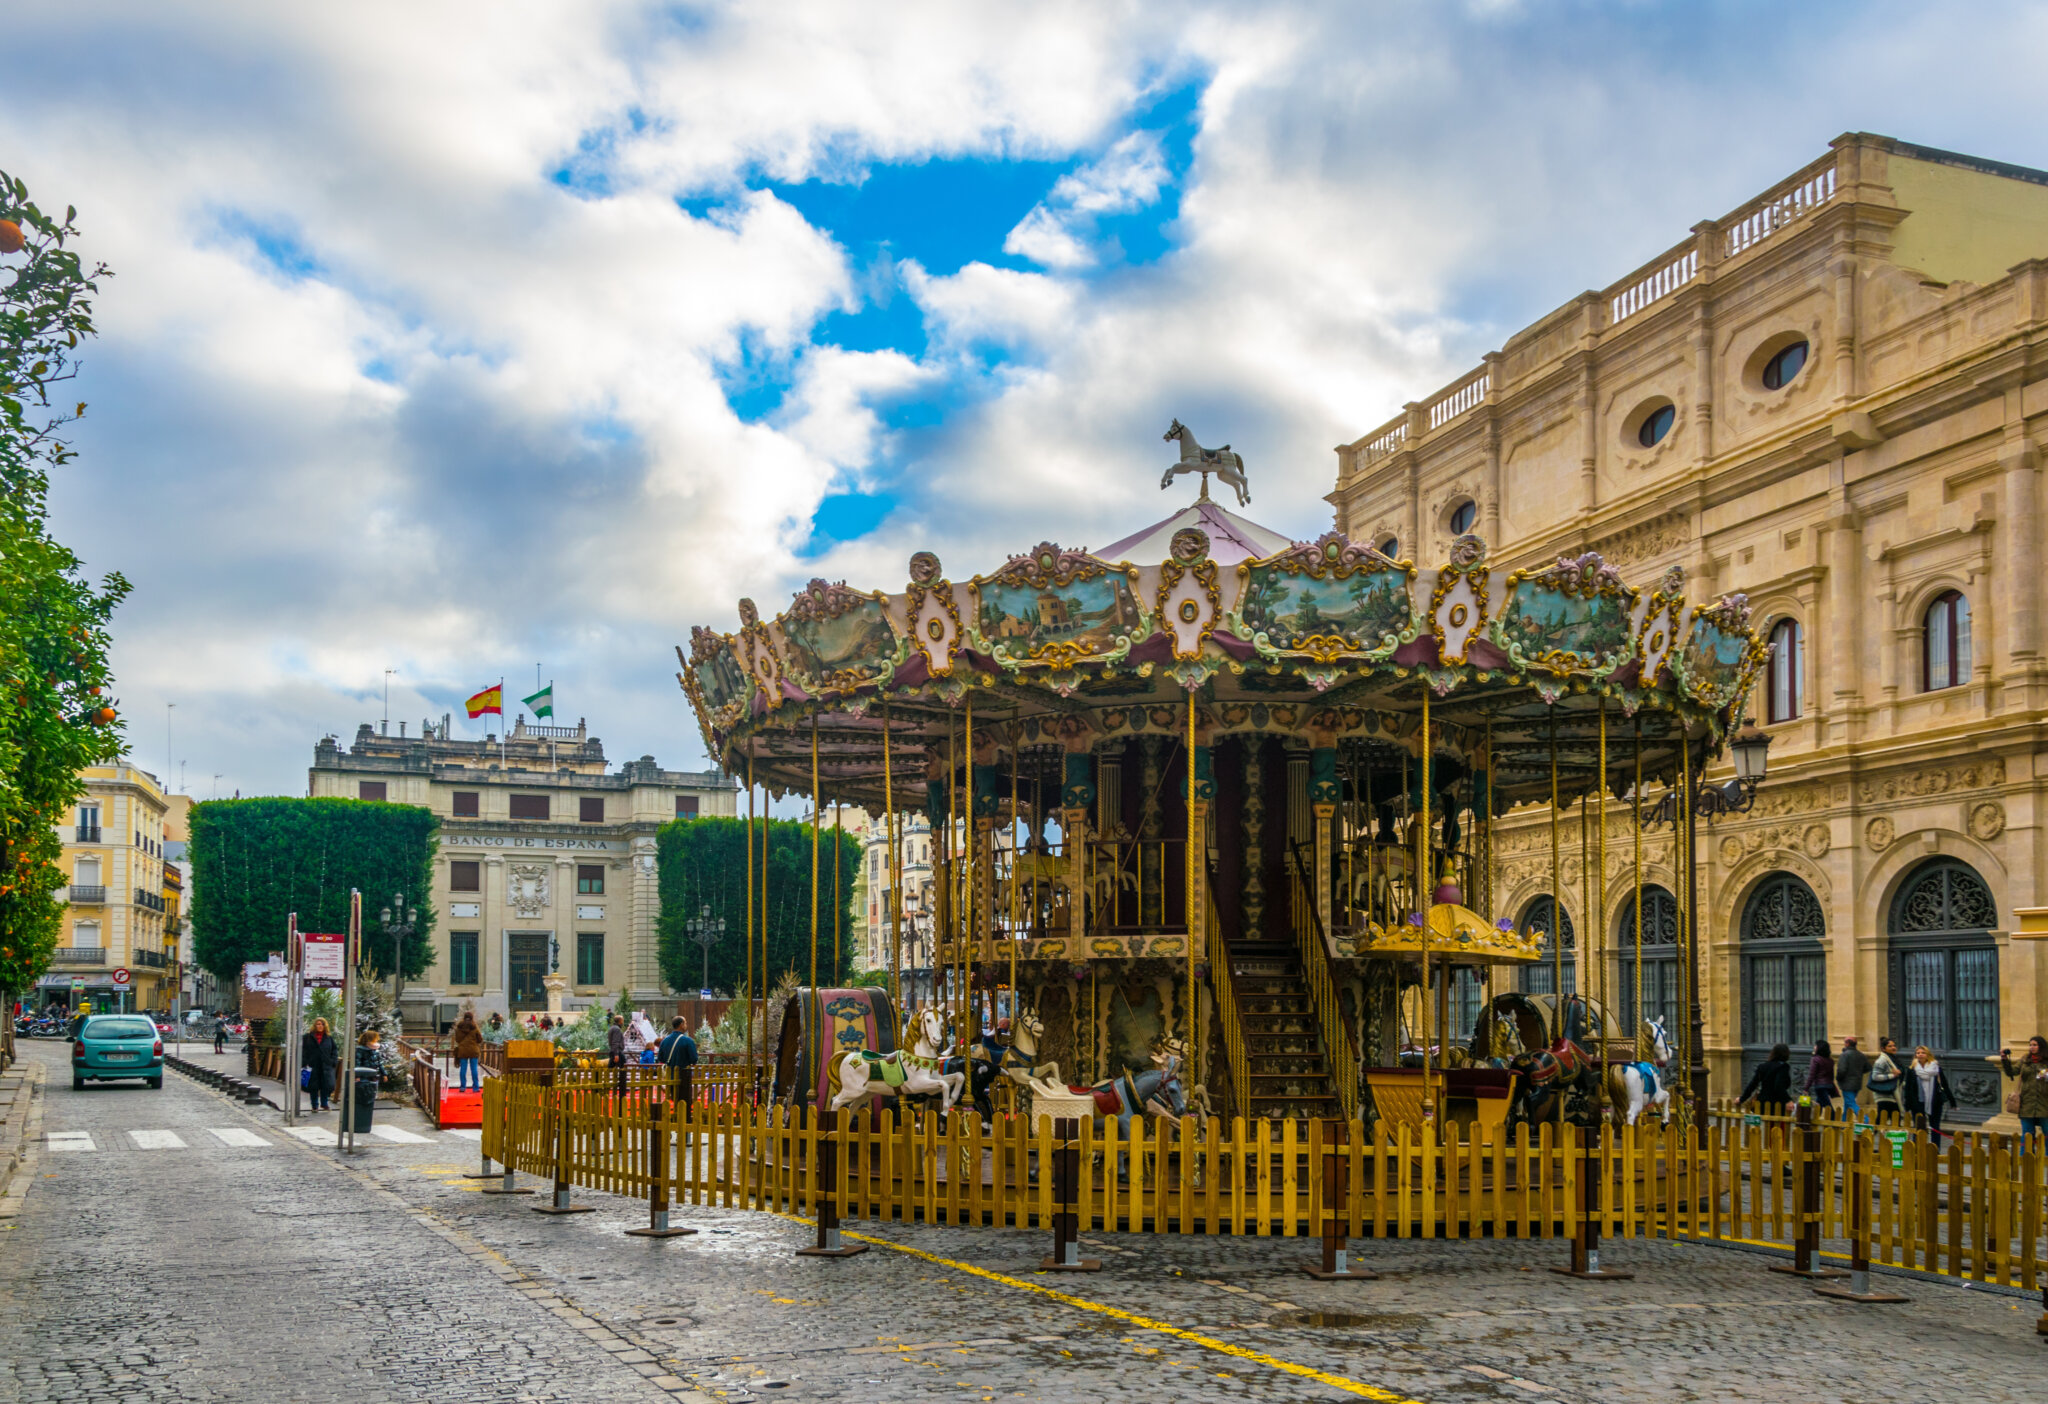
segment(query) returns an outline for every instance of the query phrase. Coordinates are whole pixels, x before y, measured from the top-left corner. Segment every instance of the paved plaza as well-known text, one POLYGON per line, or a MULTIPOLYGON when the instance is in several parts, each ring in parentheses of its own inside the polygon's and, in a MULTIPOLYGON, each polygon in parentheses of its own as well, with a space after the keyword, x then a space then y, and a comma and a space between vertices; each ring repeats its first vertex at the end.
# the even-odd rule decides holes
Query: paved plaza
POLYGON ((0 1219, 0 1401, 356 1401, 1384 1399, 2032 1401, 2048 1368, 2031 1300, 1913 1280, 1910 1306, 1857 1308, 1823 1301, 1749 1251, 1648 1243, 1611 1244, 1607 1261, 1637 1271, 1634 1281, 1584 1285, 1549 1274, 1564 1245, 1508 1242, 1362 1244, 1381 1281, 1326 1285, 1299 1274, 1313 1241, 1104 1236, 1084 1241, 1102 1273, 1057 1277, 1036 1273, 1045 1233, 862 1227, 874 1249, 843 1262, 795 1258, 808 1226, 771 1215, 685 1206, 674 1217, 700 1234, 662 1242, 623 1236, 647 1218, 644 1204, 578 1191, 596 1213, 554 1218, 527 1212, 542 1199, 480 1194, 476 1132, 434 1132, 413 1111, 379 1112, 379 1135, 345 1163, 331 1149, 331 1117, 312 1141, 289 1133, 273 1108, 247 1109, 173 1072, 160 1093, 119 1084, 70 1090, 59 1043, 28 1045, 49 1072, 26 1192, 0 1219))

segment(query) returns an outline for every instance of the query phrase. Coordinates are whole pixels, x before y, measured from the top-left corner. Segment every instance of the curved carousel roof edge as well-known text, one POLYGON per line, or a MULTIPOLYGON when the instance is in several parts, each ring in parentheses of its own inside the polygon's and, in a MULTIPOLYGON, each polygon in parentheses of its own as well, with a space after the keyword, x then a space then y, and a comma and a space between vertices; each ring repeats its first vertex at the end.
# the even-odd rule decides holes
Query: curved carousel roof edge
POLYGON ((909 807, 936 740, 956 735, 970 706, 979 720, 974 750, 1084 752, 1102 740, 1154 731, 1185 739, 1187 697, 1194 696, 1198 745, 1235 732, 1281 733, 1317 747, 1415 749, 1425 689, 1432 707, 1433 750, 1486 760, 1501 803, 1547 797, 1554 758, 1560 794, 1582 794, 1596 782, 1601 752, 1650 778, 1675 773, 1682 738, 1717 749, 1768 653, 1741 594, 1693 605, 1675 566, 1645 592, 1591 552, 1535 569, 1493 570, 1481 537, 1459 536, 1446 563, 1423 570, 1336 533, 1229 564, 1201 526, 1175 529, 1163 560, 1131 562, 1042 543, 987 575, 951 582, 934 554, 917 552, 900 594, 813 580, 782 614, 766 620, 744 599, 736 634, 696 626, 679 675, 713 757, 743 775, 751 758, 772 789, 809 793, 811 734, 819 731, 821 791, 879 808, 886 724, 897 808, 909 807))

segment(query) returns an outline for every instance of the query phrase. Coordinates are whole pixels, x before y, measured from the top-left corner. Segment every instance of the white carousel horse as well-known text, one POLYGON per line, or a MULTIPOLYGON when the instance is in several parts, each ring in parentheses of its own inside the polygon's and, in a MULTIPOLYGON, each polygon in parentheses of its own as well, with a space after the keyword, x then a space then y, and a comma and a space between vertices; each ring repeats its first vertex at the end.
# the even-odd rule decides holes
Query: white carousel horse
POLYGON ((1060 1083, 1060 1070, 1057 1063, 1037 1064, 1038 1040, 1043 1034, 1043 1023, 1031 1009, 1023 1009, 1013 1022, 1011 1043, 1004 1052, 997 1071, 1027 1090, 1033 1087, 1035 1080, 1043 1078, 1055 1083, 1060 1083))
POLYGON ((886 1055, 859 1050, 839 1054, 829 1063, 828 1086, 832 1093, 827 1109, 832 1112, 870 1097, 942 1095, 944 1109, 949 1111, 958 1100, 967 1080, 963 1072, 944 1072, 945 1020, 936 1007, 926 1007, 915 1016, 916 1038, 909 1053, 900 1050, 886 1055))
POLYGON ((1241 456, 1232 452, 1228 444, 1213 450, 1201 447, 1191 432, 1175 418, 1163 438, 1168 441, 1179 439, 1182 455, 1179 463, 1169 468, 1162 479, 1162 489, 1169 487, 1175 475, 1196 471, 1203 475, 1202 498, 1207 499, 1207 476, 1212 473, 1235 489, 1241 506, 1249 506, 1248 484, 1241 456))
POLYGON ((1652 1058, 1620 1066, 1609 1070, 1612 1099, 1617 1108, 1626 1107, 1626 1124, 1634 1126, 1643 1112, 1654 1105, 1660 1113, 1661 1124, 1668 1125, 1670 1117, 1670 1087, 1668 1077, 1663 1070, 1670 1060, 1672 1048, 1665 1030, 1663 1016, 1643 1024, 1643 1034, 1653 1046, 1652 1058))

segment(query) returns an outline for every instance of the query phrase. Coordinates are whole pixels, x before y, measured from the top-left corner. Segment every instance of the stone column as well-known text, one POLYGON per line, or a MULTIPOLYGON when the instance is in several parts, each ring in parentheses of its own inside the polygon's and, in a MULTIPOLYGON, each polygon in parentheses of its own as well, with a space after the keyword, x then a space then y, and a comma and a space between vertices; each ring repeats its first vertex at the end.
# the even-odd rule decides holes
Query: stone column
MULTIPOLYGON (((636 1004, 666 997, 667 992, 660 972, 657 927, 659 909, 658 842, 652 835, 629 839, 628 875, 631 891, 627 940, 631 954, 631 983, 636 1004)), ((615 930, 616 923, 607 923, 615 930)))
POLYGON ((575 908, 577 900, 576 867, 573 857, 557 857, 554 861, 553 889, 551 897, 559 963, 557 972, 564 977, 564 987, 571 990, 576 983, 575 908))
MULTIPOLYGON (((1830 744, 1846 744, 1856 738, 1856 714, 1861 705, 1860 680, 1863 664, 1862 636, 1865 617, 1861 595, 1862 540, 1860 518, 1846 509, 1825 521, 1828 538, 1825 627, 1828 645, 1825 655, 1830 700, 1828 730, 1830 744)), ((1818 662, 1818 639, 1808 639, 1807 646, 1818 662)))
POLYGON ((2009 441, 2000 455, 2004 501, 2000 572, 2006 584, 2008 660, 2014 683, 2021 685, 2020 705, 2033 707, 2032 688, 2021 682, 2037 672, 2040 658, 2039 609, 2037 574, 2039 567, 2038 454, 2032 445, 2021 438, 2009 441))
POLYGON ((490 1008, 502 1009, 509 1016, 509 938, 505 930, 505 861, 502 853, 494 852, 482 855, 482 875, 479 908, 479 1009, 487 1013, 490 1008))

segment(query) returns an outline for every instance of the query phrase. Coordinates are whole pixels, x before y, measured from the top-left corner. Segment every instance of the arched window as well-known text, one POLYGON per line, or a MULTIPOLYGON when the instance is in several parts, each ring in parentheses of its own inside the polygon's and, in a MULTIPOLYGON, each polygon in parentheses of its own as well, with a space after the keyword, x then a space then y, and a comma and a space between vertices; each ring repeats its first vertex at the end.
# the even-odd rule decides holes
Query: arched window
POLYGON ((1770 638, 1772 649, 1769 664, 1767 716, 1771 724, 1792 720, 1801 715, 1805 691, 1805 674, 1802 629, 1795 619, 1782 619, 1771 629, 1770 638))
POLYGON ((1818 899, 1806 882, 1788 872, 1770 874, 1752 895, 1744 911, 1741 925, 1742 1015, 1745 1079, 1778 1042, 1810 1052, 1813 1042, 1826 1035, 1826 916, 1818 899))
POLYGON ((1923 690, 1933 691, 1967 683, 1971 667, 1971 621, 1968 598, 1960 592, 1952 590, 1944 593, 1929 605, 1924 617, 1923 690))
MULTIPOLYGON (((1965 1065, 1999 1049, 1999 960, 1991 929, 1997 922, 1996 904, 1981 877, 1967 865, 1951 859, 1935 859, 1910 874, 1892 902, 1887 928, 1893 1035, 1906 1053, 1924 1043, 1941 1059, 1965 1065)), ((1995 1110, 1996 1084, 1991 1078, 1959 1076, 1963 1066, 1950 1072, 1961 1114, 1987 1115, 1995 1110)))
POLYGON ((1398 537, 1390 536, 1383 539, 1379 544, 1378 549, 1381 554, 1391 559, 1398 558, 1400 546, 1398 537))
POLYGON ((1562 963, 1563 994, 1576 993, 1576 968, 1575 933, 1569 912, 1560 908, 1551 896, 1543 895, 1534 899, 1525 910, 1521 925, 1522 932, 1537 938, 1542 959, 1521 969, 1521 989, 1525 994, 1557 994, 1554 935, 1561 926, 1563 940, 1562 963))
POLYGON ((1453 534, 1464 534, 1472 531, 1476 518, 1476 503, 1470 499, 1466 499, 1453 509, 1449 521, 1450 528, 1453 534))
POLYGON ((1632 891, 1622 909, 1614 938, 1620 957, 1620 1005, 1623 1030, 1635 1030, 1640 1019, 1665 1018, 1664 1028, 1675 1038, 1680 1026, 1677 902, 1671 893, 1661 886, 1643 886, 1642 956, 1642 1007, 1639 1015, 1636 1005, 1636 938, 1635 899, 1632 891))

